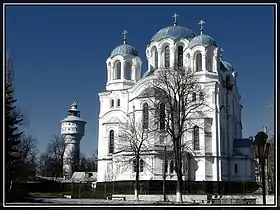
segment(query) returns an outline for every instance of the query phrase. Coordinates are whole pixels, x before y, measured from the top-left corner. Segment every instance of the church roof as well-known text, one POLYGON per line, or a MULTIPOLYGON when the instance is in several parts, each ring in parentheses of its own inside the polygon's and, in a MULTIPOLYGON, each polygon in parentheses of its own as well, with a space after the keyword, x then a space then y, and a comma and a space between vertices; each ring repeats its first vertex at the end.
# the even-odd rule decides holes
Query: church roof
POLYGON ((229 62, 222 60, 221 59, 220 66, 220 70, 224 72, 229 71, 233 71, 233 67, 232 66, 229 62))
POLYGON ((183 38, 190 39, 194 37, 195 37, 195 33, 191 30, 185 27, 176 25, 172 25, 174 26, 169 26, 164 28, 160 30, 152 37, 151 42, 155 41, 159 41, 164 38, 170 38, 174 40, 176 39, 183 38))
POLYGON ((73 121, 71 122, 77 121, 86 122, 84 120, 79 117, 70 115, 71 116, 68 116, 60 122, 70 122, 73 121))
POLYGON ((192 39, 191 40, 189 43, 188 47, 191 48, 195 47, 196 46, 209 46, 207 45, 217 46, 217 44, 215 40, 210 36, 203 34, 201 34, 197 36, 192 39))
POLYGON ((234 70, 231 64, 230 63, 226 61, 222 61, 222 62, 226 69, 230 71, 234 71, 234 70))
POLYGON ((117 47, 113 50, 111 54, 111 58, 117 55, 124 55, 122 56, 129 55, 138 56, 138 53, 134 47, 130 45, 124 43, 124 44, 121 45, 117 47))

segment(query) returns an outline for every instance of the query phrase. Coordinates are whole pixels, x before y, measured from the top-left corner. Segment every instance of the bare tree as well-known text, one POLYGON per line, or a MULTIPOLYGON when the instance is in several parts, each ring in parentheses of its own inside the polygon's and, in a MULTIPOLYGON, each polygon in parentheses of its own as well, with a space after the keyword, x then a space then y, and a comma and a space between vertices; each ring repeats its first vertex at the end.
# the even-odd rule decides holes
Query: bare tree
POLYGON ((80 171, 95 172, 97 171, 97 157, 95 153, 94 153, 89 157, 88 158, 85 154, 81 153, 80 156, 80 164, 79 169, 80 171))
POLYGON ((65 149, 64 137, 60 136, 54 135, 51 140, 51 141, 47 147, 46 152, 41 155, 40 162, 41 166, 43 166, 41 169, 41 174, 43 174, 46 176, 53 176, 62 177, 63 175, 63 156, 65 149))
POLYGON ((21 164, 19 169, 20 171, 20 176, 22 179, 26 179, 30 177, 34 177, 36 175, 38 164, 38 150, 36 146, 37 142, 37 139, 29 135, 24 135, 21 137, 21 141, 19 145, 17 145, 17 149, 21 155, 21 164))
MULTIPOLYGON (((203 87, 203 84, 200 80, 199 76, 193 72, 180 67, 176 67, 168 69, 160 69, 156 71, 149 88, 149 97, 153 105, 154 114, 155 114, 154 118, 160 126, 159 132, 164 134, 171 139, 174 156, 175 167, 174 167, 177 177, 176 200, 178 202, 182 202, 182 196, 183 178, 182 168, 184 153, 186 151, 192 151, 195 146, 186 140, 190 129, 194 129, 193 125, 198 123, 198 119, 206 118, 204 113, 211 109, 211 108, 206 105, 206 94, 203 87)), ((199 128, 203 128, 202 124, 199 128)))
POLYGON ((150 127, 145 127, 145 123, 141 120, 135 121, 135 113, 133 113, 132 116, 127 117, 126 121, 124 123, 120 123, 120 127, 119 136, 118 140, 116 144, 116 150, 115 162, 117 165, 118 170, 117 171, 121 170, 120 173, 126 170, 129 166, 133 165, 133 172, 135 172, 135 200, 139 200, 139 189, 140 185, 139 182, 140 172, 143 172, 144 168, 148 169, 149 161, 147 161, 148 155, 151 150, 149 148, 150 145, 148 140, 151 133, 150 127))

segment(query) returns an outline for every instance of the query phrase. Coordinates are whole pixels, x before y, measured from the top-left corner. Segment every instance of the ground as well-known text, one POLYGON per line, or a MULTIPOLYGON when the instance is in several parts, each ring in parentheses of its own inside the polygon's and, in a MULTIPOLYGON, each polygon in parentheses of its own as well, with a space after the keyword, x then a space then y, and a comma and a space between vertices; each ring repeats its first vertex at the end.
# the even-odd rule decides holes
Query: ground
MULTIPOLYGON (((25 199, 27 200, 23 202, 15 202, 7 204, 7 205, 11 205, 15 204, 20 205, 20 204, 27 205, 37 205, 35 204, 42 205, 73 205, 77 204, 90 205, 136 205, 134 204, 143 205, 156 205, 154 204, 163 205, 167 205, 169 204, 174 205, 174 203, 168 203, 164 204, 162 201, 162 203, 158 203, 154 201, 132 201, 134 200, 128 201, 109 200, 101 199, 77 199, 57 198, 36 198, 30 197, 25 199)), ((187 204, 188 203, 184 204, 187 205, 187 204)))

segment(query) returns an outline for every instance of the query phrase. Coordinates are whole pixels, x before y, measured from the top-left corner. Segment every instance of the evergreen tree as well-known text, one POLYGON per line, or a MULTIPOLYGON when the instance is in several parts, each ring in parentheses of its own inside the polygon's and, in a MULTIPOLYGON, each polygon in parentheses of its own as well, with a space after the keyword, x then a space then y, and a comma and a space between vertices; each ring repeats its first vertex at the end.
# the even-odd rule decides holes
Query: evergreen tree
POLYGON ((17 110, 15 104, 16 100, 14 97, 14 89, 12 83, 12 69, 9 60, 6 62, 5 81, 5 147, 6 177, 6 191, 9 191, 11 183, 16 177, 16 167, 20 161, 20 156, 18 152, 15 147, 20 144, 21 141, 20 138, 23 132, 19 132, 19 126, 22 121, 20 114, 17 110))

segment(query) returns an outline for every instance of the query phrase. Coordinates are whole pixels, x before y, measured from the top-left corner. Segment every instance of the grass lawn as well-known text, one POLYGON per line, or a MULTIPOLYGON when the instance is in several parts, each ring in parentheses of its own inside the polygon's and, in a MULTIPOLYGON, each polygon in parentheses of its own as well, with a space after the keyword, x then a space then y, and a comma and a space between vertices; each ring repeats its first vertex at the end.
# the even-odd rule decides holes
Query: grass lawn
POLYGON ((72 193, 68 192, 70 193, 65 193, 53 192, 48 193, 46 192, 30 192, 29 194, 34 197, 39 198, 63 198, 63 194, 70 194, 72 193))

